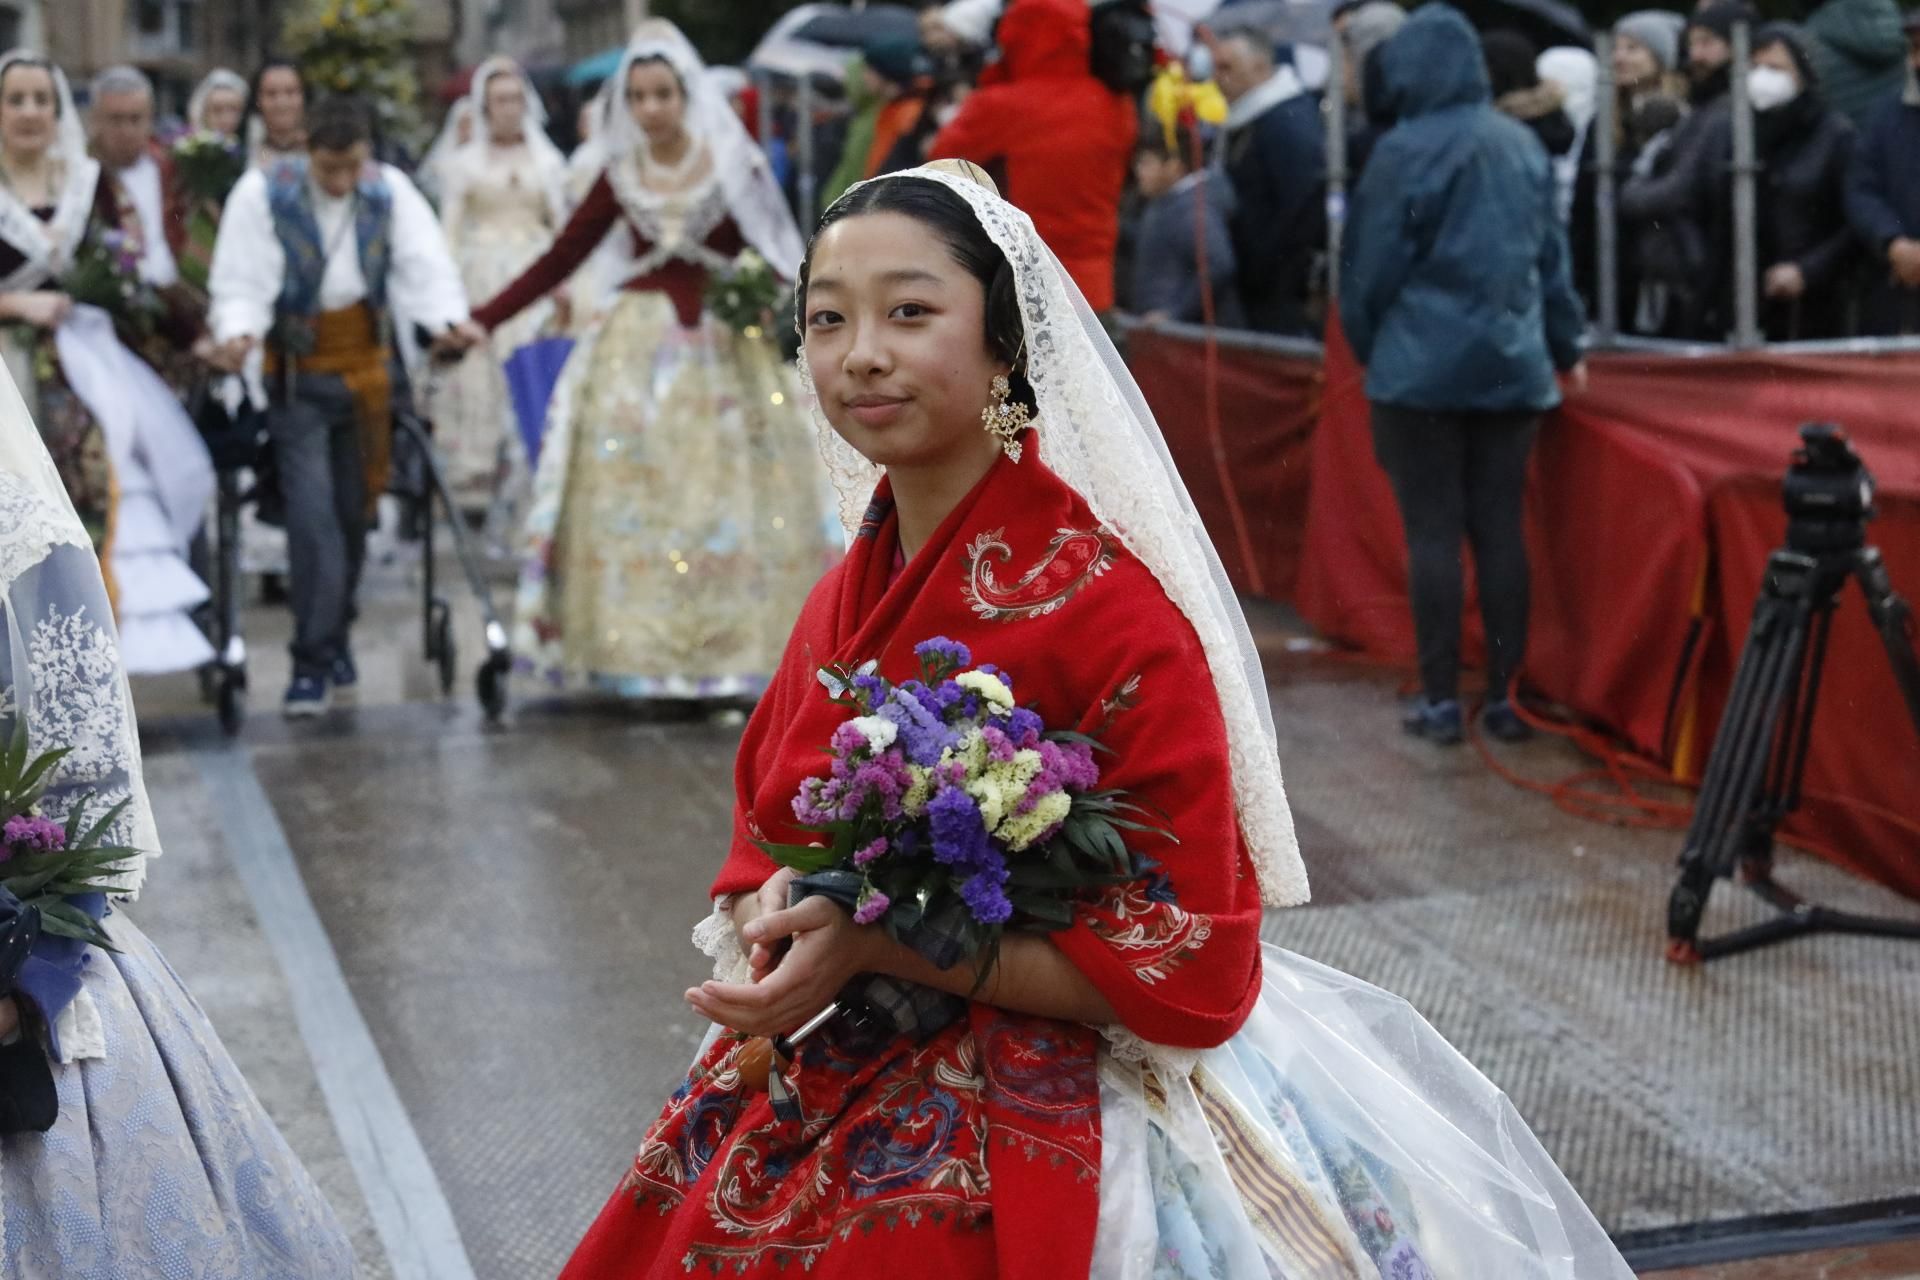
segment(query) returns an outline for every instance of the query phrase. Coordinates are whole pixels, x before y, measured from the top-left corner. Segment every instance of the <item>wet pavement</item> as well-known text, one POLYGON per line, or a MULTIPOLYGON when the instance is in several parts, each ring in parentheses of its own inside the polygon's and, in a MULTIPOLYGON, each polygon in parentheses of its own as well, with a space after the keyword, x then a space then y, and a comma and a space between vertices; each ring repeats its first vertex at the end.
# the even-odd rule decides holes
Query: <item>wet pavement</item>
MULTIPOLYGON (((190 678, 138 683, 152 793, 167 848, 135 913, 194 990, 270 1110, 335 1201, 371 1277, 504 1280, 552 1276, 617 1180, 704 1030, 679 997, 708 967, 687 941, 727 836, 737 718, 541 700, 516 702, 503 726, 488 726, 470 689, 481 651, 478 612, 452 589, 464 663, 450 700, 422 659, 416 570, 402 561, 375 570, 365 596, 357 704, 313 725, 280 722, 285 611, 250 607, 254 713, 237 742, 224 739, 190 678)), ((1315 905, 1271 917, 1268 938, 1405 994, 1511 1096, 1612 1231, 1638 1231, 1920 1195, 1920 950, 1863 939, 1817 939, 1691 971, 1665 965, 1658 936, 1678 834, 1593 826, 1493 776, 1473 748, 1446 752, 1401 737, 1394 722, 1398 675, 1316 653, 1281 610, 1254 617, 1269 667, 1283 757, 1315 888, 1315 905)), ((1912 1244, 1684 1271, 1687 1280, 1813 1276, 1880 1278, 1920 1274, 1912 1244)), ((1812 860, 1788 855, 1781 876, 1826 900, 1913 916, 1920 908, 1812 860)), ((1501 749, 1503 761, 1531 778, 1562 778, 1582 763, 1561 741, 1501 749)), ((1716 928, 1752 915, 1729 892, 1715 908, 1716 928)))

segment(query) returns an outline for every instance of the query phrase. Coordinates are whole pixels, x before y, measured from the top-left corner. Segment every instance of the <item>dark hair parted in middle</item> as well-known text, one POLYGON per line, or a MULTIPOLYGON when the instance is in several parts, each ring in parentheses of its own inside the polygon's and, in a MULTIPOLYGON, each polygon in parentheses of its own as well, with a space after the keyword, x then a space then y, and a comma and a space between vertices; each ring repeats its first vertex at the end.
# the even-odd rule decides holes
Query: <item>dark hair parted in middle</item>
POLYGON ((372 113, 365 100, 349 95, 325 97, 308 109, 306 121, 309 149, 331 151, 346 151, 359 144, 370 144, 375 140, 372 113))
POLYGON ((991 354, 1012 366, 1012 400, 1037 415, 1038 406, 1026 372, 1025 334, 1013 269, 963 197, 938 181, 913 177, 889 177, 868 182, 848 192, 824 213, 800 270, 797 291, 798 312, 803 315, 814 244, 830 226, 855 216, 895 212, 915 219, 941 239, 951 257, 980 283, 986 295, 984 340, 991 354))

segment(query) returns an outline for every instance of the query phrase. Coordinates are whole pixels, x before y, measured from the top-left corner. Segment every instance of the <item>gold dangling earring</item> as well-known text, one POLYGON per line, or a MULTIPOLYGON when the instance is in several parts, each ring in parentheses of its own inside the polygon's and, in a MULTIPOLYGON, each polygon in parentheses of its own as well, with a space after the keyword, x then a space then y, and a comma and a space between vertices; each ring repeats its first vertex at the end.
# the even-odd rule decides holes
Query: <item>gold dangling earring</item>
POLYGON ((1023 447, 1019 437, 1029 424, 1029 411, 1025 405, 1012 400, 1012 387, 1008 374, 996 374, 990 384, 991 403, 981 411, 982 421, 987 432, 998 439, 1004 452, 1013 462, 1018 463, 1022 457, 1023 447))

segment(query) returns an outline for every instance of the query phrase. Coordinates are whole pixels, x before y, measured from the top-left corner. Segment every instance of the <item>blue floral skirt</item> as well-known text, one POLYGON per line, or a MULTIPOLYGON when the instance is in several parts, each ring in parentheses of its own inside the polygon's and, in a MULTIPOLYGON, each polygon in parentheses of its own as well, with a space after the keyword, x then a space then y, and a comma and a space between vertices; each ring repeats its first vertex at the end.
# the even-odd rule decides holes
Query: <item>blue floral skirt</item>
POLYGON ((0 1274, 22 1280, 329 1280, 358 1274, 352 1248, 326 1201, 247 1085, 199 1006, 149 940, 121 913, 106 922, 119 953, 91 952, 85 983, 103 1023, 107 1056, 54 1066, 60 1115, 50 1132, 0 1138, 0 1274))

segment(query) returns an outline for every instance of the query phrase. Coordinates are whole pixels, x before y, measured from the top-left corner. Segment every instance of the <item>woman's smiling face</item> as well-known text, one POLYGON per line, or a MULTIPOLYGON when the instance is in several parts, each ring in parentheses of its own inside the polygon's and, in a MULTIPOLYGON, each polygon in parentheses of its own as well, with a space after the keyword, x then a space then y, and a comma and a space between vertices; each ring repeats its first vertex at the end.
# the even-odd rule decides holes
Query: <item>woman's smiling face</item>
POLYGON ((802 317, 805 355, 823 411, 834 430, 870 461, 887 467, 956 465, 973 468, 998 446, 981 425, 993 378, 1009 370, 989 349, 986 338, 986 291, 932 228, 906 213, 876 211, 841 218, 819 234, 811 253, 802 317))

